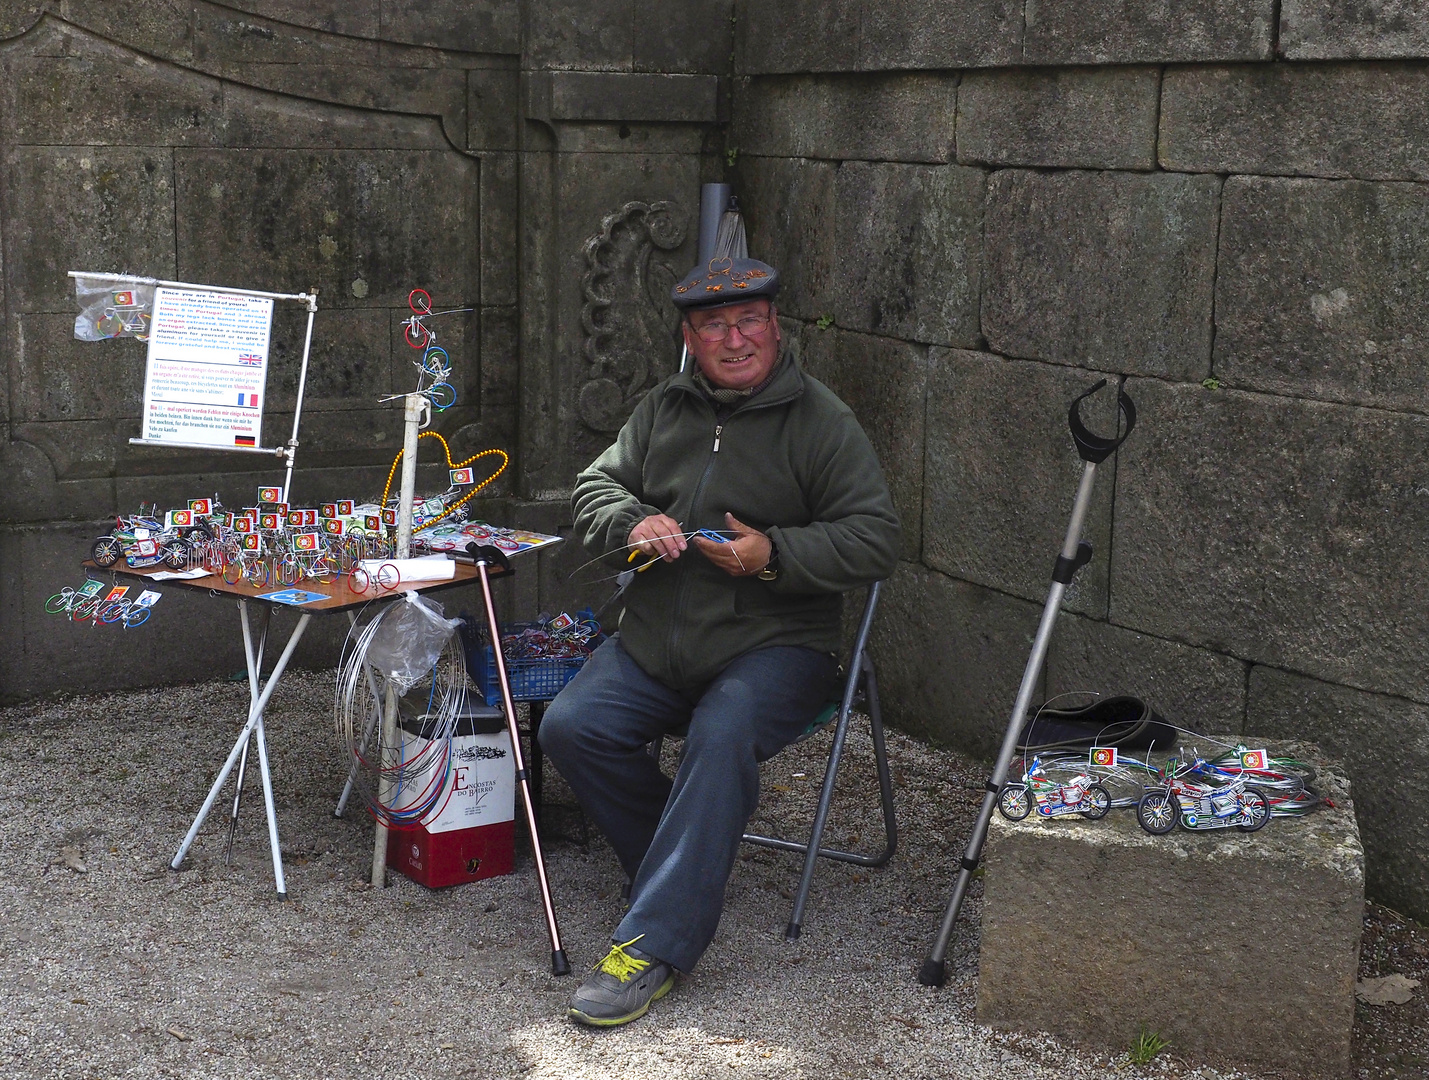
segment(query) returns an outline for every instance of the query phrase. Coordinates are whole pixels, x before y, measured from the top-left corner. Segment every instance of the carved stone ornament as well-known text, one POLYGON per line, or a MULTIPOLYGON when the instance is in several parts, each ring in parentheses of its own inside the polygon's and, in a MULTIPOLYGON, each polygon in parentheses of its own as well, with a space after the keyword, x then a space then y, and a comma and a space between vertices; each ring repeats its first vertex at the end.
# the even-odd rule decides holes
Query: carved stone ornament
POLYGON ((671 251, 679 247, 686 235, 686 213, 671 201, 649 203, 632 201, 602 219, 601 231, 584 244, 587 269, 582 278, 582 324, 585 335, 583 354, 590 367, 578 398, 578 415, 587 426, 600 433, 617 433, 645 392, 674 367, 678 351, 679 314, 668 298, 680 275, 667 263, 654 257, 655 250, 671 251))

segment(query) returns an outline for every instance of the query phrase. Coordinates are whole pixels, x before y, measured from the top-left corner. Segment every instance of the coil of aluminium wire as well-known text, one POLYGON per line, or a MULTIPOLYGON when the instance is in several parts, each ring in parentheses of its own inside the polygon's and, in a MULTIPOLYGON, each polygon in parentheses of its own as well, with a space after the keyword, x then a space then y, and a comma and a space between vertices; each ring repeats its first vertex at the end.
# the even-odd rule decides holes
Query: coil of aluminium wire
POLYGON ((399 712, 420 735, 398 725, 392 742, 384 746, 382 716, 388 681, 369 660, 369 653, 384 620, 400 609, 400 605, 387 605, 365 624, 360 617, 348 635, 337 672, 334 705, 335 728, 339 753, 370 815, 391 830, 410 829, 441 812, 448 790, 452 758, 452 739, 466 699, 468 685, 460 638, 453 633, 429 674, 399 698, 399 712))

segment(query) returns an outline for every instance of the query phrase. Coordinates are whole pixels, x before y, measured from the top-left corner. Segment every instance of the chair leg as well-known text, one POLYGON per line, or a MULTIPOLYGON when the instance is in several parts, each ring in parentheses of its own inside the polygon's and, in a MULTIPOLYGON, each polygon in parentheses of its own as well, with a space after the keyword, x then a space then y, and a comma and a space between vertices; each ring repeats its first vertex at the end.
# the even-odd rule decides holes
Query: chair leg
POLYGON ((870 729, 874 749, 886 841, 884 850, 866 865, 882 866, 890 860, 896 851, 898 837, 891 776, 875 673, 871 660, 864 656, 864 686, 870 721, 870 729))
POLYGON ((848 699, 841 707, 834 735, 833 745, 827 765, 809 841, 805 847, 804 865, 785 936, 791 942, 800 936, 804 911, 814 875, 822 837, 833 796, 836 778, 850 718, 848 699))

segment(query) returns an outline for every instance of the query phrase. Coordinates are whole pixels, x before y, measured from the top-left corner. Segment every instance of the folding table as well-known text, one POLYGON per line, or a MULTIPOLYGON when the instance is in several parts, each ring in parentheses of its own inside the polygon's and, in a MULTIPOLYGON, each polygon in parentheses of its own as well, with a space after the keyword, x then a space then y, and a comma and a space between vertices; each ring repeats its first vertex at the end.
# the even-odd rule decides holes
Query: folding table
MULTIPOLYGON (((457 561, 453 580, 402 583, 390 591, 373 586, 365 594, 352 591, 345 575, 332 582, 304 582, 290 588, 283 585, 256 587, 246 582, 232 585, 216 574, 195 578, 153 578, 166 572, 162 566, 139 569, 120 565, 103 569, 86 560, 85 569, 144 580, 148 584, 171 585, 237 601, 243 635, 250 696, 248 719, 171 863, 171 868, 178 871, 240 756, 245 763, 250 740, 256 740, 277 896, 285 900, 287 896, 265 735, 264 711, 313 615, 351 612, 374 601, 393 600, 410 591, 431 592, 479 582, 479 571, 473 564, 457 561), (266 682, 260 676, 271 613, 278 607, 296 610, 299 618, 266 682), (325 599, 296 606, 273 599, 273 595, 297 591, 325 595, 325 599), (261 628, 256 635, 249 608, 255 604, 264 609, 261 628)), ((488 577, 509 575, 510 569, 488 566, 488 577)))

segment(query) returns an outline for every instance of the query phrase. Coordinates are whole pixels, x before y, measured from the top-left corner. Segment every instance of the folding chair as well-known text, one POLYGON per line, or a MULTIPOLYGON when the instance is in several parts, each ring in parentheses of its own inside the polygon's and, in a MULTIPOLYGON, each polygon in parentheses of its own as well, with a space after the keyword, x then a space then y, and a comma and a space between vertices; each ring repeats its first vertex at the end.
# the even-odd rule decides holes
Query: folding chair
MULTIPOLYGON (((849 662, 842 699, 829 704, 795 742, 803 742, 824 730, 836 719, 834 736, 809 839, 803 842, 745 833, 742 838, 746 843, 805 855, 802 875, 784 937, 791 942, 801 935, 805 909, 818 857, 869 867, 883 866, 896 851, 897 835, 892 785, 874 667, 866 648, 882 582, 871 583, 849 662), (872 855, 821 846, 852 711, 861 705, 869 715, 885 835, 885 847, 872 855)), ((652 753, 658 758, 663 739, 651 744, 652 753)))

